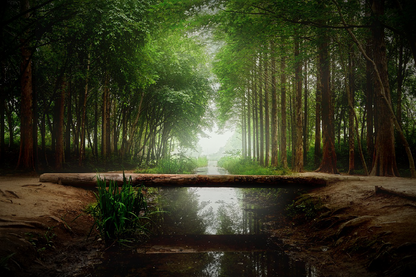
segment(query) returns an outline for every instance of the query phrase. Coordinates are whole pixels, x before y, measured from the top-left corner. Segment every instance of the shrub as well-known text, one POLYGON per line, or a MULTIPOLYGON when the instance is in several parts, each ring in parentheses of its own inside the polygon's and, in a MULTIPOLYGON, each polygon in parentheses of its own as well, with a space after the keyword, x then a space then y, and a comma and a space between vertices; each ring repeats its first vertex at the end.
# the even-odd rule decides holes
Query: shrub
POLYGON ((147 210, 147 204, 141 189, 135 190, 131 184, 131 177, 128 182, 123 174, 123 184, 120 189, 115 181, 109 180, 107 189, 107 181, 97 177, 98 191, 96 195, 97 205, 91 208, 91 214, 93 215, 95 223, 93 227, 96 226, 102 238, 107 242, 115 240, 122 242, 127 242, 135 235, 141 235, 146 233, 146 226, 148 221, 146 216, 147 210))

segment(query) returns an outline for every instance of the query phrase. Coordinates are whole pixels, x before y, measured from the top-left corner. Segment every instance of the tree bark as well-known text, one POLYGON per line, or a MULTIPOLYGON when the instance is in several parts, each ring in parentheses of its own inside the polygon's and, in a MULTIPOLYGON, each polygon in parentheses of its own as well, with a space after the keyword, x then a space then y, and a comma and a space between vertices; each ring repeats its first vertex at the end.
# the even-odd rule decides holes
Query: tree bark
MULTIPOLYGON (((32 82, 32 63, 31 58, 32 54, 26 39, 22 39, 21 56, 22 54, 21 71, 21 123, 20 128, 21 132, 20 137, 20 148, 17 169, 31 170, 35 170, 34 165, 34 156, 33 133, 33 114, 32 103, 33 99, 32 82)), ((21 12, 23 13, 30 8, 28 0, 21 0, 21 12)), ((29 18, 29 13, 25 13, 24 17, 29 18)))
POLYGON ((304 86, 304 107, 303 128, 303 165, 307 164, 307 160, 308 146, 309 142, 308 141, 308 131, 309 133, 308 126, 308 76, 308 61, 305 61, 304 86))
POLYGON ((348 174, 354 174, 355 166, 354 162, 355 160, 355 151, 354 128, 354 84, 353 67, 351 54, 352 46, 350 46, 350 50, 348 56, 348 81, 346 88, 349 107, 349 127, 348 132, 349 138, 348 136, 349 142, 349 167, 348 174))
MULTIPOLYGON (((396 161, 394 139, 394 128, 392 119, 389 115, 387 105, 379 95, 376 99, 377 103, 376 109, 376 114, 378 119, 377 123, 377 127, 374 163, 370 175, 375 176, 399 176, 396 161)), ((382 84, 376 80, 375 85, 375 90, 379 91, 384 89, 384 94, 388 101, 391 102, 387 65, 387 58, 386 47, 384 37, 384 28, 378 18, 384 15, 384 0, 373 0, 371 8, 376 19, 373 21, 372 30, 373 47, 374 62, 375 62, 382 81, 382 84)))
POLYGON ((271 43, 271 82, 272 110, 271 115, 272 119, 271 134, 272 139, 271 160, 271 164, 274 168, 278 166, 278 131, 277 133, 278 128, 277 105, 277 98, 276 69, 275 44, 273 40, 271 43))
POLYGON ((330 63, 328 37, 326 30, 321 30, 322 33, 319 34, 319 39, 320 43, 318 51, 319 53, 320 81, 322 89, 322 121, 323 129, 322 127, 323 141, 323 150, 321 166, 315 171, 335 174, 339 173, 336 167, 337 160, 336 158, 334 138, 334 122, 332 94, 330 87, 330 63))
POLYGON ((265 165, 269 167, 270 161, 270 130, 269 109, 269 90, 268 69, 268 56, 266 53, 264 60, 264 77, 265 91, 264 96, 265 102, 264 100, 265 112, 265 165))
MULTIPOLYGON (((374 119, 373 121, 374 115, 373 110, 374 110, 373 106, 374 102, 374 95, 373 66, 370 61, 366 60, 366 105, 367 117, 366 124, 367 129, 366 138, 367 152, 369 157, 370 157, 369 161, 373 162, 374 148, 374 119)), ((371 39, 367 39, 366 52, 369 57, 373 58, 371 46, 371 39)))
POLYGON ((259 57, 259 62, 258 85, 259 83, 258 89, 259 99, 258 103, 259 113, 259 165, 264 166, 264 124, 263 103, 263 84, 264 84, 262 76, 263 64, 263 60, 261 54, 259 57))
POLYGON ((287 157, 287 115, 286 106, 287 108, 286 101, 286 62, 285 57, 282 57, 281 62, 281 76, 280 74, 281 80, 281 132, 280 136, 281 140, 280 147, 281 159, 282 167, 286 169, 288 168, 287 157))
POLYGON ((66 81, 64 76, 62 80, 62 85, 60 90, 60 94, 58 98, 57 99, 56 104, 58 108, 57 111, 58 111, 57 122, 55 122, 56 126, 55 131, 56 129, 56 137, 55 160, 55 169, 60 171, 63 167, 64 153, 64 136, 63 132, 64 126, 64 107, 65 99, 66 81))
POLYGON ((86 75, 84 91, 83 100, 82 111, 81 124, 80 145, 79 160, 78 165, 81 166, 83 165, 83 161, 85 157, 85 128, 86 114, 88 94, 90 67, 90 53, 88 53, 87 62, 86 75))
POLYGON ((295 131, 294 157, 293 172, 299 172, 303 171, 303 154, 302 125, 303 127, 302 118, 302 67, 299 56, 300 55, 299 51, 300 45, 299 37, 295 37, 295 71, 295 85, 296 85, 294 110, 295 114, 295 123, 296 133, 295 131))
POLYGON ((247 117, 246 115, 247 121, 246 119, 247 123, 247 147, 248 147, 247 151, 247 155, 248 159, 251 159, 252 155, 251 144, 251 116, 250 118, 251 110, 251 98, 250 100, 251 95, 250 90, 250 85, 248 80, 247 89, 247 117))
MULTIPOLYGON (((314 163, 315 167, 319 167, 320 163, 321 155, 321 100, 322 88, 320 75, 321 75, 320 69, 318 66, 317 73, 317 85, 316 94, 315 115, 315 136, 314 157, 314 163)), ((319 62, 319 56, 318 58, 318 64, 319 62)))
POLYGON ((65 157, 66 161, 70 161, 71 149, 71 134, 72 114, 72 107, 71 84, 68 85, 67 94, 67 119, 65 137, 65 157))

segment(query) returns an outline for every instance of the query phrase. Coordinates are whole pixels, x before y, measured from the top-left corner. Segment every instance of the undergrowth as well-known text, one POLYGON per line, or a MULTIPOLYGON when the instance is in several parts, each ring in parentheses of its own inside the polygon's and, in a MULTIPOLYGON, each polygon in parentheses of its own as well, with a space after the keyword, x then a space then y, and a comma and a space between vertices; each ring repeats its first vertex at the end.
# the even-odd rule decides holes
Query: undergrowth
POLYGON ((147 215, 147 203, 142 191, 143 187, 136 189, 131 185, 131 178, 127 181, 123 174, 123 183, 120 189, 116 181, 111 180, 107 181, 98 177, 97 176, 98 193, 95 194, 97 202, 96 206, 90 206, 88 212, 94 217, 94 223, 93 227, 96 226, 101 236, 106 243, 116 241, 123 244, 130 242, 142 236, 147 234, 147 226, 149 222, 147 215))
POLYGON ((259 165, 259 163, 250 159, 244 159, 240 157, 232 156, 226 156, 221 158, 218 162, 218 166, 225 168, 230 174, 249 175, 285 175, 290 173, 289 169, 280 168, 266 167, 259 165))
POLYGON ((182 154, 176 154, 160 160, 158 162, 154 168, 148 168, 144 169, 136 170, 137 173, 143 173, 164 174, 192 174, 197 167, 203 167, 208 165, 208 161, 207 157, 189 158, 182 154))

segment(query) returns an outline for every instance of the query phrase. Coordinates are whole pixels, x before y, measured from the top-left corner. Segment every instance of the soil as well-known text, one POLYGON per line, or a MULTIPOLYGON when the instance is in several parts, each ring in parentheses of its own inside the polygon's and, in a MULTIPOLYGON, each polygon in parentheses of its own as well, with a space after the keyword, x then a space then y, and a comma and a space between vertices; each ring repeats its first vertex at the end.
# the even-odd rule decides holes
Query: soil
POLYGON ((57 184, 39 182, 39 176, 0 176, 0 276, 76 276, 82 267, 92 264, 94 260, 93 254, 103 247, 97 240, 94 231, 87 240, 87 237, 93 225, 93 219, 83 211, 89 203, 95 202, 95 197, 92 191, 73 187, 67 187, 57 184))
POLYGON ((295 215, 280 228, 273 231, 273 236, 286 253, 296 260, 302 260, 308 262, 319 276, 413 276, 416 269, 416 180, 396 177, 366 177, 324 174, 320 173, 301 173, 302 176, 320 176, 329 180, 329 185, 321 188, 314 189, 300 196, 292 206, 297 206, 304 210, 295 215), (381 187, 388 192, 376 193, 375 186, 381 187), (315 211, 308 215, 311 210, 315 211))
MULTIPOLYGON (((368 177, 335 175, 316 173, 301 173, 300 175, 326 178, 330 182, 327 186, 314 189, 299 197, 292 206, 298 212, 291 218, 285 218, 286 224, 272 231, 273 239, 292 259, 306 261, 310 266, 312 276, 316 273, 320 276, 375 276, 379 275, 398 276, 412 275, 416 268, 416 180, 401 178, 368 177), (393 193, 375 193, 375 186, 381 186, 393 193), (395 195, 397 191, 401 196, 395 195)), ((100 254, 104 247, 94 232, 89 236, 93 222, 92 218, 84 213, 85 207, 96 200, 91 190, 50 183, 39 182, 39 176, 11 176, 0 176, 0 276, 81 276, 86 267, 90 267, 99 262, 100 254)))

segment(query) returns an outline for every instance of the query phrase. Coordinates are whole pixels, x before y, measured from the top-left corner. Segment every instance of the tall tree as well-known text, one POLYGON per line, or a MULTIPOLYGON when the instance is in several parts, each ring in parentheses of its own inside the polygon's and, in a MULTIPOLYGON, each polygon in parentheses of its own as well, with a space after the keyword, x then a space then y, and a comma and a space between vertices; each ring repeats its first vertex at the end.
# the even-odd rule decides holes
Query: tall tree
POLYGON ((295 89, 295 103, 294 107, 295 117, 295 123, 296 125, 295 130, 294 147, 293 152, 294 158, 293 171, 297 172, 301 172, 303 169, 303 149, 302 128, 303 124, 302 119, 302 64, 300 58, 300 54, 299 50, 300 46, 300 40, 297 33, 295 35, 294 48, 295 54, 295 89))
MULTIPOLYGON (((375 147, 375 154, 373 166, 370 175, 385 176, 398 176, 399 174, 397 167, 396 160, 394 138, 394 128, 393 121, 389 114, 389 107, 381 97, 377 97, 376 100, 377 129, 375 147)), ((387 64, 387 57, 384 30, 384 26, 382 25, 381 18, 384 14, 384 0, 373 0, 371 7, 374 19, 372 23, 372 28, 373 56, 381 79, 383 83, 382 84, 376 79, 374 85, 377 91, 383 90, 386 98, 391 104, 391 97, 388 73, 387 64)))
POLYGON ((331 89, 330 86, 330 73, 329 40, 326 29, 319 32, 319 45, 318 49, 319 57, 319 73, 321 88, 321 97, 322 124, 323 146, 323 151, 321 165, 316 171, 337 174, 339 173, 337 169, 337 162, 334 139, 334 117, 333 112, 334 112, 331 89))
MULTIPOLYGON (((29 42, 26 37, 29 35, 26 31, 21 40, 21 57, 22 59, 20 72, 21 80, 21 114, 20 116, 21 120, 20 125, 21 129, 20 138, 20 150, 17 168, 22 169, 34 169, 34 156, 33 133, 33 112, 32 105, 33 99, 32 76, 32 54, 29 42)), ((28 11, 30 8, 28 0, 20 0, 21 8, 21 12, 24 18, 28 19, 31 15, 28 11)))

